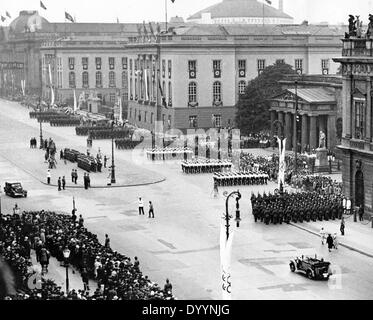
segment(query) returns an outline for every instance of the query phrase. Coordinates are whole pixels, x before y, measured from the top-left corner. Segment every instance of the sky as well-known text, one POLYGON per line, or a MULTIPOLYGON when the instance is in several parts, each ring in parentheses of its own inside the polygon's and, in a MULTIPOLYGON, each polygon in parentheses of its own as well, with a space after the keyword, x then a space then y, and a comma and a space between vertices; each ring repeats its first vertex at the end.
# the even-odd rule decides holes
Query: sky
MULTIPOLYGON (((165 0, 61 0, 42 0, 47 10, 40 8, 40 0, 0 0, 0 14, 4 16, 7 10, 13 18, 8 20, 1 25, 8 25, 11 20, 18 16, 20 10, 38 10, 41 15, 51 22, 64 22, 64 12, 66 11, 76 18, 76 22, 116 22, 118 17, 120 22, 165 21, 165 0)), ((360 15, 364 23, 368 23, 368 14, 373 12, 373 0, 284 0, 284 11, 295 18, 295 23, 300 23, 307 19, 310 23, 327 22, 331 24, 347 23, 349 14, 360 15)), ((168 19, 172 16, 180 16, 185 19, 196 12, 214 4, 221 2, 223 0, 175 0, 174 4, 170 0, 166 0, 168 5, 168 19)), ((278 0, 272 0, 272 6, 278 8, 278 0)), ((265 0, 259 0, 261 3, 265 0)))

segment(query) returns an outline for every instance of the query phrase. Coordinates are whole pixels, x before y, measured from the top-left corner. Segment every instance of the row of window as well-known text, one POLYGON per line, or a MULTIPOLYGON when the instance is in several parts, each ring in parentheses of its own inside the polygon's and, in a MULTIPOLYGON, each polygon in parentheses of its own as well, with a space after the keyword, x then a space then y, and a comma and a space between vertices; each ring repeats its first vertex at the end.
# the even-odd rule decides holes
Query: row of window
MULTIPOLYGON (((198 119, 197 115, 193 115, 189 116, 189 128, 198 128, 198 119)), ((221 127, 221 115, 217 114, 213 114, 212 117, 212 123, 213 127, 221 127)))
MULTIPOLYGON (((190 79, 195 79, 197 75, 197 60, 188 60, 188 70, 190 79)), ((221 60, 212 60, 212 68, 213 74, 215 78, 220 78, 222 73, 221 66, 221 60)), ((246 60, 240 59, 238 62, 238 67, 239 77, 246 78, 246 60)), ((266 59, 257 59, 257 68, 259 74, 266 68, 266 59)), ((303 59, 296 59, 294 64, 295 68, 298 72, 303 72, 303 59)), ((325 70, 329 71, 329 59, 321 59, 321 65, 323 74, 325 70)), ((285 59, 278 59, 275 63, 285 63, 285 59)))
MULTIPOLYGON (((153 124, 154 120, 154 113, 152 112, 150 112, 150 120, 148 117, 148 111, 141 112, 143 111, 139 110, 139 112, 136 108, 134 111, 134 114, 132 114, 132 109, 129 109, 129 117, 130 119, 134 119, 140 122, 142 122, 146 123, 149 121, 150 124, 153 124)), ((168 129, 171 129, 171 115, 168 115, 167 123, 168 129)), ((165 126, 166 119, 166 115, 164 114, 163 113, 162 118, 163 126, 165 126)))
MULTIPOLYGON (((95 74, 95 88, 99 88, 103 87, 103 76, 101 71, 97 71, 95 74)), ((115 88, 116 86, 116 74, 114 71, 110 71, 108 75, 109 75, 109 85, 107 85, 111 88, 115 88)), ((83 71, 85 72, 82 72, 82 87, 85 88, 89 88, 89 74, 87 71, 83 71)), ((76 88, 76 76, 75 72, 71 71, 69 73, 69 87, 72 88, 76 88)), ((126 88, 127 86, 127 72, 123 70, 122 75, 122 88, 126 88)), ((58 87, 62 86, 62 78, 60 82, 59 77, 58 78, 58 87)))
MULTIPOLYGON (((81 63, 83 68, 83 70, 88 70, 89 62, 89 58, 87 57, 82 57, 81 63)), ((69 69, 71 70, 75 70, 75 57, 69 57, 68 60, 69 69)), ((108 59, 109 69, 114 71, 115 67, 115 57, 109 57, 108 59)), ((100 57, 96 57, 95 60, 96 69, 101 71, 102 63, 102 58, 100 57)), ((123 70, 127 70, 127 57, 122 57, 121 61, 122 63, 122 68, 123 70)), ((61 60, 59 60, 58 63, 61 64, 61 60)))
MULTIPOLYGON (((145 69, 150 70, 148 71, 152 70, 152 76, 155 77, 156 66, 155 61, 139 59, 135 60, 130 59, 129 62, 129 68, 130 76, 134 75, 132 74, 138 75, 136 72, 139 70, 143 71, 145 69)), ((167 64, 167 70, 168 78, 171 79, 172 71, 172 61, 168 59, 167 64)), ((162 78, 166 78, 166 60, 162 60, 161 66, 162 70, 162 78)))
MULTIPOLYGON (((213 102, 214 104, 223 102, 222 101, 222 86, 221 82, 217 81, 213 82, 212 91, 213 102)), ((197 83, 195 82, 190 82, 188 86, 188 103, 191 104, 197 104, 197 83)), ((242 91, 242 94, 244 92, 244 88, 240 90, 242 91)), ((245 85, 245 84, 246 83, 242 84, 245 85)))

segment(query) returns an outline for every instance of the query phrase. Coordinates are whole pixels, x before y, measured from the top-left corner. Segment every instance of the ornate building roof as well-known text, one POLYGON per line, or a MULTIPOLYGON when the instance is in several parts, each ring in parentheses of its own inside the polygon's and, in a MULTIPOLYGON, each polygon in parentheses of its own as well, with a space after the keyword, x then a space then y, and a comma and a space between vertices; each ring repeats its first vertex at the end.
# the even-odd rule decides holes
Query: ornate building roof
POLYGON ((189 20, 202 19, 202 14, 207 13, 211 13, 211 19, 220 18, 229 18, 244 17, 251 18, 255 17, 262 18, 264 13, 264 18, 275 18, 292 19, 292 17, 285 13, 280 10, 257 1, 258 0, 224 0, 217 4, 213 5, 194 14, 187 19, 189 20))
POLYGON ((35 10, 30 11, 24 10, 25 11, 21 11, 19 16, 10 23, 9 28, 13 33, 15 33, 36 32, 45 28, 45 26, 49 24, 49 22, 38 14, 38 11, 33 11, 35 10))

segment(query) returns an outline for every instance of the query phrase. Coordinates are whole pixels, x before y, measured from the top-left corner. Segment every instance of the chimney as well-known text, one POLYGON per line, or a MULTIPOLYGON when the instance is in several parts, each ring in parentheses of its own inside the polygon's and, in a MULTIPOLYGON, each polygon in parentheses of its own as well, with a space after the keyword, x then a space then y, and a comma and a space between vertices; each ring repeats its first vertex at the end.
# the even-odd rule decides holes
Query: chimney
POLYGON ((283 0, 279 0, 279 10, 282 12, 284 12, 284 9, 283 0))

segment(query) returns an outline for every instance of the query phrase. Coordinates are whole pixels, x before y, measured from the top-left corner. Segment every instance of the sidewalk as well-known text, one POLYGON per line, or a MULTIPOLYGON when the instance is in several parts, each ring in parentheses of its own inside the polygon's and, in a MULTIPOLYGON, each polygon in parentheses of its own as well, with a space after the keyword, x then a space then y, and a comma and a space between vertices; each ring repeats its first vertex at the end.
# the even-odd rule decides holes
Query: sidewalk
MULTIPOLYGON (((48 271, 48 273, 44 275, 44 278, 52 280, 59 286, 61 287, 61 290, 65 292, 66 288, 66 268, 60 265, 57 259, 53 257, 50 257, 48 271)), ((76 291, 85 289, 83 283, 80 273, 73 266, 69 265, 68 271, 69 279, 69 290, 75 289, 76 291)), ((90 291, 92 294, 97 287, 97 282, 90 279, 89 284, 90 291)), ((37 266, 41 268, 40 263, 36 262, 36 258, 35 251, 32 249, 31 258, 33 265, 37 266)))
POLYGON ((341 246, 369 257, 373 258, 373 230, 371 222, 367 223, 367 219, 363 222, 368 224, 363 224, 360 222, 353 222, 353 216, 349 216, 351 217, 345 218, 345 234, 343 237, 340 232, 340 220, 322 221, 311 222, 297 223, 289 223, 293 226, 316 235, 320 237, 319 233, 322 227, 323 227, 326 232, 332 234, 337 233, 337 238, 341 246))
MULTIPOLYGON (((103 188, 124 187, 141 186, 159 183, 165 181, 165 177, 143 168, 137 167, 132 164, 120 159, 116 159, 116 185, 107 185, 110 181, 108 168, 102 168, 102 172, 90 172, 91 184, 91 188, 103 188)), ((29 149, 22 150, 22 156, 17 153, 7 149, 1 149, 0 154, 2 157, 35 178, 45 185, 47 185, 46 178, 48 166, 44 158, 45 150, 27 148, 29 149)), ((57 181, 59 177, 65 176, 67 189, 72 188, 84 188, 83 182, 83 178, 85 171, 77 167, 77 164, 66 160, 66 165, 64 160, 57 159, 57 164, 56 169, 51 169, 51 182, 50 186, 57 189, 57 181), (71 183, 71 173, 72 169, 77 169, 78 173, 78 179, 77 184, 71 183)))

